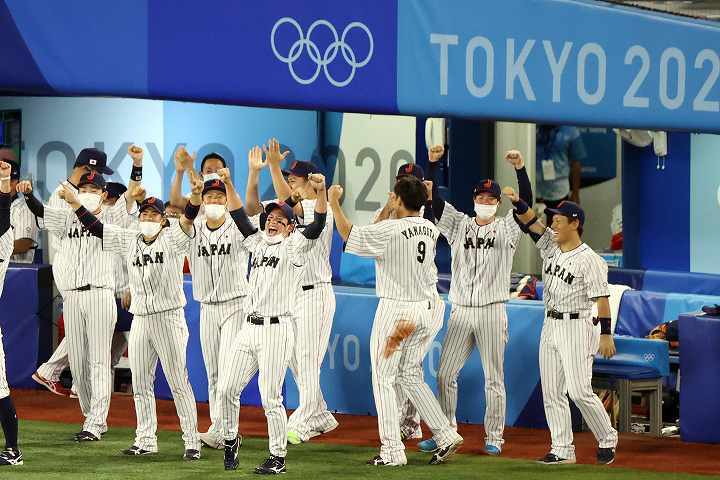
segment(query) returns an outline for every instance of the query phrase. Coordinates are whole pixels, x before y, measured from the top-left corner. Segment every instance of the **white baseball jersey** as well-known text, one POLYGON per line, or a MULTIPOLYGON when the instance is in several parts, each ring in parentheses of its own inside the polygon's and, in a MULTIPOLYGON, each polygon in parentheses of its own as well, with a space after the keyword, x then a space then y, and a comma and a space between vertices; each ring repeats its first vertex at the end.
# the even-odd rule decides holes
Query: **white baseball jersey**
MULTIPOLYGON (((318 239, 313 248, 312 255, 308 255, 305 264, 304 264, 300 282, 301 286, 310 285, 314 285, 320 283, 330 283, 332 278, 332 271, 329 260, 332 243, 334 224, 334 218, 331 209, 328 208, 326 216, 326 223, 318 239)), ((301 202, 303 210, 303 224, 308 225, 313 222, 315 215, 315 210, 316 200, 304 200, 301 202)))
MULTIPOLYGON (((10 216, 10 222, 14 229, 14 240, 18 240, 26 238, 31 240, 36 243, 38 239, 38 225, 34 216, 28 207, 23 197, 19 196, 11 203, 10 216)), ((16 263, 24 263, 28 264, 33 262, 35 250, 31 249, 22 254, 16 254, 12 256, 10 261, 16 263)))
POLYGON ((188 254, 192 276, 193 298, 202 303, 218 303, 245 296, 248 288, 247 276, 248 266, 248 255, 246 250, 241 247, 244 237, 238 229, 230 215, 226 214, 224 224, 213 231, 208 227, 204 216, 198 217, 195 222, 196 235, 190 241, 188 254))
POLYGON ((421 217, 406 217, 401 219, 392 219, 365 226, 353 226, 346 243, 345 251, 359 256, 374 257, 376 261, 376 290, 377 297, 405 301, 433 300, 437 298, 437 270, 435 263, 436 243, 440 232, 433 223, 421 217))
POLYGON ((585 243, 568 252, 562 252, 554 240, 552 230, 548 227, 542 237, 538 240, 537 245, 543 259, 544 302, 547 310, 555 310, 562 313, 585 312, 590 312, 594 303, 593 299, 609 295, 609 289, 607 281, 608 267, 604 260, 598 255, 585 243))
POLYGON ((123 228, 113 225, 104 225, 102 247, 106 252, 125 256, 129 274, 132 301, 130 311, 135 315, 149 315, 184 307, 186 303, 183 287, 183 262, 192 237, 185 234, 178 223, 172 223, 170 227, 163 228, 157 238, 150 245, 145 242, 140 232, 123 228))
POLYGON ((438 229, 446 238, 450 244, 452 261, 451 265, 452 277, 449 299, 453 304, 467 306, 481 306, 499 302, 504 302, 509 299, 510 277, 515 250, 522 232, 514 219, 512 210, 505 217, 497 218, 489 224, 481 226, 476 223, 475 218, 458 211, 450 203, 445 202, 443 213, 437 224, 438 229))
MULTIPOLYGON (((70 209, 60 209, 49 207, 44 207, 44 226, 50 232, 62 235, 58 242, 58 248, 53 263, 53 272, 59 291, 71 291, 88 285, 99 288, 115 289, 114 266, 114 260, 112 255, 102 250, 102 241, 84 228, 74 212, 70 209)), ((110 225, 117 221, 113 211, 109 209, 103 209, 96 217, 101 221, 110 225)))
POLYGON ((315 245, 316 240, 308 239, 298 231, 294 232, 280 242, 274 243, 268 243, 262 231, 258 231, 245 238, 242 244, 243 248, 252 254, 252 260, 250 268, 249 287, 245 310, 248 314, 256 313, 263 317, 282 316, 290 316, 296 307, 295 303, 298 287, 298 281, 301 270, 306 260, 306 253, 315 245))

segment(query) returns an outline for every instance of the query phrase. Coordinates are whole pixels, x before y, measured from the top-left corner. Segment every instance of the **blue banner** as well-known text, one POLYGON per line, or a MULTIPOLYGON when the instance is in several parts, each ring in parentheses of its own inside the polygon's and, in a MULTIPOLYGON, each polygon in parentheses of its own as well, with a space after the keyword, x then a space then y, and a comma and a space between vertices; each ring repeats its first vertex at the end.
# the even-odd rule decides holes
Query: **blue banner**
POLYGON ((344 111, 462 116, 579 125, 636 127, 720 132, 720 26, 714 23, 585 0, 507 0, 500 2, 413 0, 402 1, 372 0, 350 3, 327 0, 244 2, 179 0, 171 3, 134 0, 110 4, 88 0, 68 2, 0 0, 0 51, 5 67, 0 73, 0 91, 26 94, 122 96, 344 111))

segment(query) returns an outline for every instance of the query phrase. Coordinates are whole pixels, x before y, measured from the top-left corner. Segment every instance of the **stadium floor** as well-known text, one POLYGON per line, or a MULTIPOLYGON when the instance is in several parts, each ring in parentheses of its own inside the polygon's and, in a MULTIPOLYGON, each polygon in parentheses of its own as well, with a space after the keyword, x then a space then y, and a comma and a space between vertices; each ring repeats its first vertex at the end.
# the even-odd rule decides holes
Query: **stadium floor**
MULTIPOLYGON (((113 395, 109 418, 110 431, 99 444, 77 445, 67 440, 77 431, 81 417, 77 401, 39 390, 12 390, 21 424, 21 441, 27 462, 22 470, 28 474, 35 471, 50 479, 58 471, 47 462, 58 455, 72 458, 62 460, 62 469, 76 479, 91 462, 101 462, 102 455, 113 457, 109 464, 115 469, 124 462, 117 452, 132 443, 135 421, 132 397, 125 395, 113 395), (98 449, 89 456, 77 449, 98 449), (62 452, 53 452, 51 446, 62 452)), ((416 452, 415 442, 407 442, 409 462, 415 478, 424 478, 424 472, 435 478, 447 477, 457 478, 507 475, 519 478, 543 478, 548 467, 510 459, 534 460, 545 454, 549 441, 549 433, 544 430, 510 428, 506 430, 506 444, 501 459, 491 458, 481 454, 483 426, 461 425, 460 432, 466 439, 461 451, 465 454, 440 467, 424 467, 430 457, 416 452), (437 468, 443 469, 440 477, 437 468)), ((682 443, 678 438, 657 439, 635 434, 622 434, 616 462, 610 467, 573 466, 551 467, 553 478, 573 477, 581 472, 595 478, 624 476, 623 469, 640 469, 649 473, 629 472, 628 478, 680 478, 675 475, 654 475, 649 472, 695 473, 720 475, 720 445, 682 443)), ((376 418, 367 416, 339 415, 340 428, 303 446, 290 447, 288 458, 289 475, 294 468, 306 478, 313 478, 321 474, 327 478, 362 477, 374 478, 382 475, 368 472, 364 462, 377 452, 371 447, 378 446, 376 418), (301 450, 309 450, 308 455, 300 454, 301 450)), ((173 468, 177 476, 167 476, 157 463, 175 462, 182 453, 181 439, 177 433, 179 426, 173 402, 160 400, 157 407, 159 428, 166 431, 161 433, 161 454, 147 463, 159 469, 155 480, 170 478, 195 478, 199 467, 204 476, 222 468, 222 452, 202 450, 208 461, 197 467, 173 468)), ((246 407, 241 410, 241 432, 247 437, 263 437, 267 435, 265 416, 260 408, 246 407)), ((267 448, 266 439, 252 439, 242 453, 251 452, 252 459, 243 459, 239 473, 247 473, 262 460, 267 448)), ((595 442, 591 433, 576 434, 577 459, 579 463, 594 464, 595 442)), ((198 407, 200 431, 204 431, 209 423, 208 406, 201 403, 198 407)), ((102 468, 93 463, 92 478, 103 478, 102 468)), ((150 471, 144 463, 136 477, 146 478, 150 471)), ((392 478, 394 474, 383 469, 382 478, 392 478)), ((135 478, 128 470, 122 477, 126 479, 135 478)), ((108 478, 118 476, 119 470, 114 475, 107 471, 108 478)), ((2 478, 13 478, 2 471, 2 478)))

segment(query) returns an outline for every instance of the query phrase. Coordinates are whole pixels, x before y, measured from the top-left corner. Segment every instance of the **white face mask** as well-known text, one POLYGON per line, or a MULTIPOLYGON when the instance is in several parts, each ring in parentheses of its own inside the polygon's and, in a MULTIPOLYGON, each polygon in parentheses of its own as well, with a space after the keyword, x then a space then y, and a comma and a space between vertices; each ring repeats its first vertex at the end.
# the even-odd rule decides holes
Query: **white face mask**
POLYGON ((268 235, 266 231, 262 231, 261 234, 265 242, 271 245, 280 243, 284 239, 283 235, 279 232, 272 236, 268 235))
POLYGON ((156 236, 160 231, 162 227, 161 223, 145 221, 140 221, 139 224, 140 230, 143 235, 148 238, 152 238, 156 236))
POLYGON ((499 204, 490 205, 474 203, 474 209, 476 214, 479 219, 483 220, 487 220, 493 217, 496 213, 499 204))
POLYGON ((217 220, 224 216, 226 211, 225 205, 211 204, 204 205, 205 214, 209 219, 213 220, 217 220))
POLYGON ((86 192, 84 193, 79 193, 77 196, 78 200, 82 205, 85 209, 92 213, 97 210, 101 203, 101 199, 100 195, 93 193, 86 192))
POLYGON ((217 173, 211 173, 209 174, 203 175, 203 181, 205 182, 218 179, 219 181, 220 177, 217 173))

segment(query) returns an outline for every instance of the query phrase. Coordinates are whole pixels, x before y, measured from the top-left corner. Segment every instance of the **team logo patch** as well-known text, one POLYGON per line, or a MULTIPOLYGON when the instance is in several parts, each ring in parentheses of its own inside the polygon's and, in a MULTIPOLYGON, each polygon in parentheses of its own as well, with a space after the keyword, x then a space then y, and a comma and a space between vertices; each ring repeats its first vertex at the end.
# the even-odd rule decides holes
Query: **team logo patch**
POLYGON ((215 187, 219 187, 221 184, 220 180, 217 179, 213 181, 212 186, 215 187))
POLYGON ((95 159, 89 159, 89 164, 92 165, 97 165, 97 162, 99 162, 95 159))
POLYGON ((156 201, 157 200, 153 197, 151 197, 147 199, 148 204, 154 204, 156 201))
POLYGON ((492 181, 488 179, 489 180, 486 180, 484 184, 484 188, 490 189, 492 186, 492 181))

